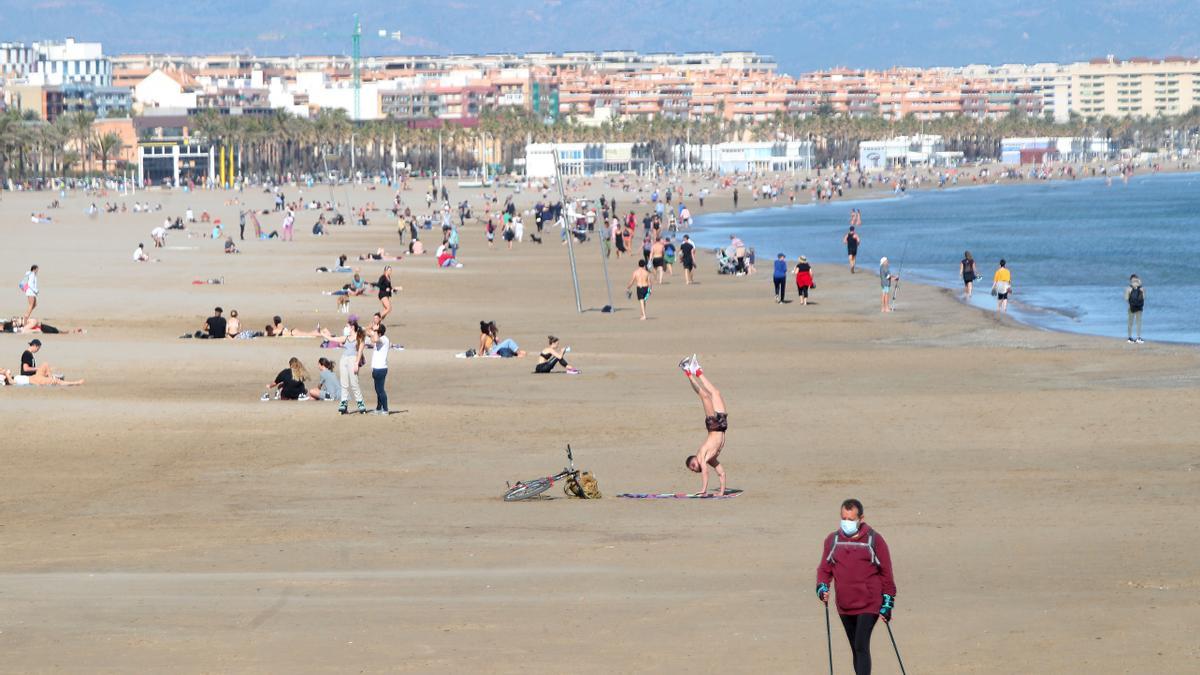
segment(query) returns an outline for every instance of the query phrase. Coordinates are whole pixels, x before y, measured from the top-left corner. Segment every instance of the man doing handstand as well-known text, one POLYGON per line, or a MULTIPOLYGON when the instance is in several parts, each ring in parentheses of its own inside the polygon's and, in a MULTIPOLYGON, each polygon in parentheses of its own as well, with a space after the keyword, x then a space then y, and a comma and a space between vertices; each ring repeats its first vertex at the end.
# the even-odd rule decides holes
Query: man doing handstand
POLYGON ((685 460, 687 468, 702 475, 702 484, 701 495, 707 494, 708 488, 710 467, 715 470, 720 482, 720 489, 714 496, 724 496, 726 489, 726 473, 717 459, 725 444, 725 435, 728 427, 725 403, 720 392, 704 375, 695 354, 682 360, 679 365, 687 377, 690 385, 700 398, 705 412, 705 425, 708 435, 695 455, 688 456, 685 460))

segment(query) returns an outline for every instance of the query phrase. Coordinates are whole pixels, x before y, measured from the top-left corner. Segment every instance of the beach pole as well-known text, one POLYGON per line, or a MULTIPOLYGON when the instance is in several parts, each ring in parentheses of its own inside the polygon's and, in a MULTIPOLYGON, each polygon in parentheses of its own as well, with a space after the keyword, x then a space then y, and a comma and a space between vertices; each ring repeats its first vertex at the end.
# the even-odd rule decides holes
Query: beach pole
MULTIPOLYGON (((567 223, 564 216, 559 216, 564 218, 563 225, 566 232, 571 273, 576 301, 577 312, 582 313, 581 295, 577 272, 576 261, 573 249, 573 224, 567 223)), ((562 207, 566 209, 567 203, 559 161, 557 144, 552 144, 552 152, 562 207)), ((611 305, 611 290, 610 292, 610 307, 611 305)))

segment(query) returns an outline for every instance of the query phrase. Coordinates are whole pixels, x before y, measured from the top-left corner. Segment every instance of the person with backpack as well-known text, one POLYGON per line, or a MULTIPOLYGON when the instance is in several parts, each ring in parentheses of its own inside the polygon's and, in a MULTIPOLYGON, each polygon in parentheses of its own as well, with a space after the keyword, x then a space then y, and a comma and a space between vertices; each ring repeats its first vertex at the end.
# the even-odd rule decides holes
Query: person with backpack
POLYGON ((838 529, 826 537, 816 575, 816 594, 819 600, 827 605, 832 584, 837 609, 852 650, 855 675, 869 675, 871 671, 870 639, 878 619, 888 622, 892 621, 896 590, 889 550, 884 538, 863 521, 864 507, 858 499, 846 499, 841 506, 841 522, 838 529))
POLYGON ((1142 320, 1145 298, 1145 292, 1140 279, 1136 274, 1131 274, 1130 279, 1130 284, 1125 291, 1125 298, 1128 304, 1127 327, 1128 342, 1140 344, 1145 343, 1141 336, 1142 330, 1142 320), (1136 322, 1136 340, 1134 330, 1136 322))
POLYGON ((39 269, 37 264, 31 266, 30 270, 24 276, 19 285, 19 289, 24 293, 27 299, 28 307, 22 321, 23 323, 27 323, 37 305, 39 291, 37 274, 39 269))

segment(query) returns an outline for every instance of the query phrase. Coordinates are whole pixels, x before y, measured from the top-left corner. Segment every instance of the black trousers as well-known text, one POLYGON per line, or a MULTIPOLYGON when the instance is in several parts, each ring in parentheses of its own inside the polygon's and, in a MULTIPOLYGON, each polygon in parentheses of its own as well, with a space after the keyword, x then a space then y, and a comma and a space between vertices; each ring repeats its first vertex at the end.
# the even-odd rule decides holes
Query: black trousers
POLYGON ((786 277, 773 277, 774 288, 776 297, 782 302, 785 298, 786 286, 786 277))
POLYGON ((870 643, 873 629, 878 619, 878 614, 844 615, 840 616, 853 653, 853 662, 855 675, 870 675, 872 666, 870 651, 870 643))
POLYGON ((535 365, 535 373, 550 373, 556 365, 561 364, 565 367, 569 366, 564 359, 560 359, 557 357, 551 356, 548 360, 543 363, 535 365))

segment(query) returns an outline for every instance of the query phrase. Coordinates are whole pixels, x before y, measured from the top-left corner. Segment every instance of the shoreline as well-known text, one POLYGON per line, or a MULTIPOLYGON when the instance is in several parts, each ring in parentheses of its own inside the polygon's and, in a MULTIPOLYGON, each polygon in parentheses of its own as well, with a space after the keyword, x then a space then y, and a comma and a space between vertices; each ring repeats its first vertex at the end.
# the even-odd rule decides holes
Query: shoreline
MULTIPOLYGON (((1089 177, 1074 180, 1057 178, 1052 180, 997 182, 986 184, 924 188, 899 194, 890 193, 866 195, 850 199, 843 198, 828 202, 815 202, 758 207, 738 210, 706 211, 697 221, 691 232, 699 233, 710 232, 714 234, 720 230, 700 223, 702 217, 726 217, 755 212, 783 212, 800 208, 819 208, 840 204, 851 208, 856 204, 919 198, 922 193, 959 191, 968 189, 1024 187, 1061 182, 1075 184, 1090 181, 1104 181, 1104 176, 1089 177)), ((1032 329, 1060 334, 1095 337, 1125 342, 1123 337, 1085 330, 1074 330, 1038 320, 1038 314, 1059 314, 1071 319, 1076 317, 1056 307, 1014 300, 1010 302, 1009 316, 1018 324, 1032 329)), ((996 311, 969 302, 962 291, 961 283, 950 277, 943 280, 917 274, 908 283, 949 291, 959 304, 985 313, 996 311)), ((1200 171, 1190 168, 1186 170, 1161 171, 1138 175, 1134 178, 1152 178, 1159 175, 1200 175, 1200 171)), ((1200 339, 1188 340, 1156 339, 1154 343, 1195 347, 1200 346, 1200 339)), ((845 268, 845 261, 810 257, 810 263, 845 268)), ((768 263, 772 260, 759 257, 759 263, 768 263)), ((714 251, 719 247, 705 246, 706 250, 714 251)), ((866 270, 873 275, 874 265, 866 270)), ((789 269, 794 262, 789 258, 789 269)), ((748 248, 753 243, 747 241, 748 248)))

